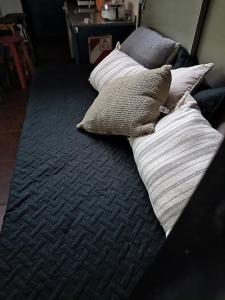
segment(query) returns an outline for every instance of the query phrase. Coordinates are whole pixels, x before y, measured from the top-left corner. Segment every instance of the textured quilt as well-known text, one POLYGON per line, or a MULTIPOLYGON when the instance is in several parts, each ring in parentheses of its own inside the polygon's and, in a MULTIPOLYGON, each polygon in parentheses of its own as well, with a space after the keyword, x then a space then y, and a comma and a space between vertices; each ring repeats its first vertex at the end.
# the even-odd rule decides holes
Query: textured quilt
POLYGON ((148 195, 138 174, 128 142, 125 138, 97 136, 78 131, 75 126, 82 118, 96 96, 96 92, 92 89, 87 80, 90 70, 89 66, 64 65, 39 69, 34 76, 30 94, 28 108, 19 147, 16 166, 11 186, 10 197, 2 231, 0 235, 0 300, 21 300, 71 300, 109 300, 128 299, 137 282, 156 255, 164 239, 164 235, 150 205, 148 195))

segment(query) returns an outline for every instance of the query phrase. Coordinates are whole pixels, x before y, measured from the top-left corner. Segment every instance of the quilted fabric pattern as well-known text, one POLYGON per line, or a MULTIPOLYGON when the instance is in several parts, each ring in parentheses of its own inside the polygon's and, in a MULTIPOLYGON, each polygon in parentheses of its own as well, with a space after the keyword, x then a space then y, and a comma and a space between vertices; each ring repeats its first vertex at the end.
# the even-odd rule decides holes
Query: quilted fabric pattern
POLYGON ((33 81, 27 114, 22 134, 15 172, 12 183, 9 202, 0 239, 0 299, 18 300, 85 300, 89 299, 104 300, 127 299, 139 279, 154 258, 164 239, 163 233, 150 206, 148 195, 138 175, 131 151, 125 138, 109 138, 89 135, 78 131, 75 125, 96 97, 96 93, 87 82, 89 68, 79 68, 72 65, 61 68, 57 66, 38 70, 33 81))

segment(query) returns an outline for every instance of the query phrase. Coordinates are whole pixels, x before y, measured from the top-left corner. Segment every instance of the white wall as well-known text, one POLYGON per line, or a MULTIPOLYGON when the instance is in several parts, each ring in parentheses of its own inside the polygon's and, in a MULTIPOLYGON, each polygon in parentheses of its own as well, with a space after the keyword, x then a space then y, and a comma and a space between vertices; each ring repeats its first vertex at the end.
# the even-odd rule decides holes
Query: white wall
POLYGON ((225 35, 224 31, 225 27, 225 0, 214 0, 211 1, 209 13, 206 22, 201 39, 197 55, 200 63, 214 62, 214 66, 212 70, 208 73, 207 77, 207 81, 213 86, 225 85, 225 35))
POLYGON ((10 13, 22 12, 22 6, 20 0, 0 0, 0 9, 3 15, 10 13))
POLYGON ((135 17, 136 16, 137 18, 138 14, 138 8, 139 0, 125 0, 124 2, 126 10, 127 9, 131 9, 135 17))
POLYGON ((190 51, 191 50, 193 41, 202 3, 202 0, 146 0, 146 4, 142 19, 142 24, 151 27, 168 36, 178 41, 190 51))

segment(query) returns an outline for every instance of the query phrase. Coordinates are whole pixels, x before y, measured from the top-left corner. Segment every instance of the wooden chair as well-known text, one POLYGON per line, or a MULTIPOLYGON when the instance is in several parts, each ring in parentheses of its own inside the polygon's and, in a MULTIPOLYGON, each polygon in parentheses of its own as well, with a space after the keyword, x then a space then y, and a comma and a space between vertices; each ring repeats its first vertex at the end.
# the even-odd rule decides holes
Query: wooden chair
POLYGON ((2 22, 0 22, 0 31, 6 31, 11 33, 11 35, 6 35, 0 36, 0 44, 4 47, 8 49, 9 49, 10 55, 12 56, 16 69, 19 79, 21 86, 24 90, 27 86, 26 81, 26 75, 25 68, 26 66, 30 74, 34 73, 33 72, 33 65, 27 49, 23 39, 16 31, 15 29, 17 24, 13 23, 4 23, 4 20, 2 24, 2 22), (21 49, 21 56, 18 50, 21 49))
POLYGON ((14 34, 0 37, 0 44, 5 47, 8 48, 13 59, 17 72, 20 82, 22 88, 24 89, 27 87, 26 82, 25 70, 24 70, 22 61, 18 51, 17 47, 20 46, 24 60, 24 61, 28 68, 31 75, 33 72, 33 65, 22 37, 18 34, 16 33, 14 34))
POLYGON ((16 24, 12 23, 13 24, 1 24, 0 22, 0 31, 11 31, 13 35, 15 32, 15 28, 16 24))

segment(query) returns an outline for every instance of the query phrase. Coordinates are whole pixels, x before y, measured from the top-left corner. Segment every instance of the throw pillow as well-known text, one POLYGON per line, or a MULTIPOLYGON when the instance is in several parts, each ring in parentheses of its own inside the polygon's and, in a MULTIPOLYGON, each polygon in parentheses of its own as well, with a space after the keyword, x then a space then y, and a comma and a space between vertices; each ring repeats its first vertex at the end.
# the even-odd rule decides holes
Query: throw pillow
POLYGON ((109 82, 116 78, 122 77, 128 75, 134 75, 139 73, 146 69, 137 62, 122 52, 116 49, 115 49, 104 59, 97 65, 91 73, 90 76, 89 80, 91 84, 96 90, 100 92, 109 82))
POLYGON ((82 128, 89 132, 100 134, 120 135, 131 136, 137 136, 153 132, 154 130, 154 124, 157 120, 160 114, 159 110, 160 106, 164 104, 168 96, 171 80, 170 66, 163 66, 162 68, 151 70, 146 70, 136 75, 118 78, 109 83, 99 94, 90 108, 88 109, 82 122, 77 125, 78 128, 82 128))
MULTIPOLYGON (((96 90, 100 92, 108 83, 115 79, 128 75, 133 75, 138 74, 143 71, 148 70, 130 57, 119 50, 115 49, 102 61, 98 64, 92 72, 89 79, 91 84, 96 90)), ((212 68, 213 64, 209 62, 209 64, 200 65, 172 70, 171 69, 172 79, 168 100, 167 98, 166 106, 172 111, 181 97, 183 96, 186 91, 192 92, 197 86, 201 81, 206 73, 212 68)))
POLYGON ((219 146, 223 137, 219 132, 212 128, 208 121, 204 118, 199 110, 196 102, 189 93, 186 93, 176 111, 163 118, 155 125, 155 133, 141 137, 129 139, 134 155, 135 160, 141 177, 149 194, 150 200, 155 213, 167 234, 170 232, 200 181, 209 165, 219 146))
POLYGON ((192 92, 197 86, 201 81, 206 73, 212 68, 214 64, 213 63, 209 63, 207 64, 203 64, 190 67, 175 69, 176 70, 171 70, 172 78, 171 86, 169 96, 166 103, 166 107, 171 111, 174 109, 177 103, 187 91, 192 92))
POLYGON ((167 63, 171 63, 175 56, 179 48, 180 44, 168 38, 163 37, 159 33, 143 26, 136 29, 121 45, 121 50, 128 55, 145 67, 151 69, 159 67, 167 63))

